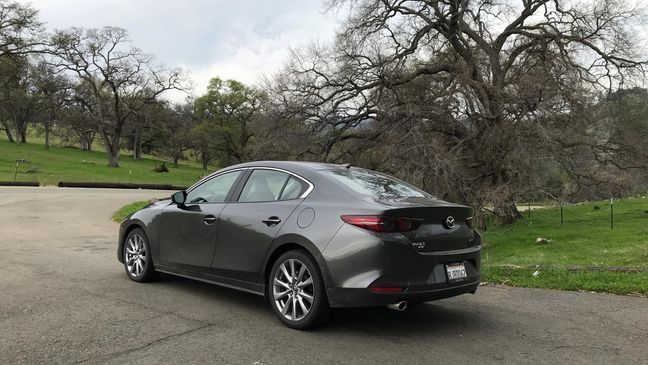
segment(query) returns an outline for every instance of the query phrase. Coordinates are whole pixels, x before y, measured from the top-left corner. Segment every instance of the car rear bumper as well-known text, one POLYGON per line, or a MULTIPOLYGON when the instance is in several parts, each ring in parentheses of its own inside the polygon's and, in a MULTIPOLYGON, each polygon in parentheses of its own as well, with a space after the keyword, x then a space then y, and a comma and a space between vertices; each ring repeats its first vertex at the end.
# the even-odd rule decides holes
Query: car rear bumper
POLYGON ((365 288, 337 288, 328 291, 329 298, 332 302, 331 306, 348 308, 353 307, 363 307, 386 306, 393 303, 404 300, 410 303, 420 303, 448 298, 468 293, 474 294, 479 286, 480 280, 475 281, 458 283, 451 286, 440 288, 433 288, 414 290, 407 290, 402 293, 374 293, 365 288))
POLYGON ((329 303, 332 307, 363 307, 387 305, 402 300, 410 302, 423 302, 447 298, 467 293, 475 293, 480 282, 481 248, 481 237, 475 231, 474 246, 452 250, 421 252, 414 248, 411 242, 396 235, 392 237, 367 235, 363 232, 355 232, 356 228, 343 228, 323 252, 330 276, 326 284, 329 303), (446 272, 446 266, 463 262, 467 277, 458 282, 450 282, 446 272), (399 287, 404 291, 397 293, 374 293, 370 288, 389 288, 399 287))

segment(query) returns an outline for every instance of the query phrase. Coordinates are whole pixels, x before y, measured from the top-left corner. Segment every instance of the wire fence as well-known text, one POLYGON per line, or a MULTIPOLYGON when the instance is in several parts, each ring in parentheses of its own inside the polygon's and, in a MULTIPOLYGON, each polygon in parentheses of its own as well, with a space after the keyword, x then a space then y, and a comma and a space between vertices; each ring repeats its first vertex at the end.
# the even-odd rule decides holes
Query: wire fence
MULTIPOLYGON (((559 215, 559 224, 562 226, 568 224, 567 219, 568 217, 565 211, 565 207, 586 204, 584 203, 578 203, 570 204, 560 200, 553 201, 540 204, 529 200, 525 202, 517 204, 518 209, 522 215, 523 218, 530 220, 534 217, 534 210, 557 208, 559 215)), ((597 203, 592 206, 595 211, 606 211, 607 221, 610 230, 614 230, 615 224, 614 210, 615 202, 615 198, 610 198, 605 206, 600 206, 597 203)), ((484 214, 482 230, 487 230, 492 227, 501 225, 501 219, 494 214, 490 209, 483 209, 482 212, 484 214)), ((644 212, 648 214, 648 209, 644 212)))

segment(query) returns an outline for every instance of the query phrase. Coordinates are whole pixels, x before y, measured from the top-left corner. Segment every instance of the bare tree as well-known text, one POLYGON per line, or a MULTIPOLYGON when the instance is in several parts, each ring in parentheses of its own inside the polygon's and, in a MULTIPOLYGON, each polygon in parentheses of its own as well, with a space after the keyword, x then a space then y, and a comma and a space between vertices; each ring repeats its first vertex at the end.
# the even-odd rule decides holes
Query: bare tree
MULTIPOLYGON (((6 103, 10 101, 6 98, 9 94, 8 87, 15 87, 17 82, 16 77, 19 73, 15 72, 18 65, 24 65, 24 55, 33 51, 35 47, 42 44, 39 34, 42 30, 41 24, 38 20, 38 11, 29 5, 21 4, 15 1, 5 0, 0 0, 0 62, 1 86, 4 97, 0 102, 6 103)), ((8 116, 5 110, 0 126, 5 132, 9 141, 13 142, 14 138, 10 127, 7 122, 8 116)))
POLYGON ((60 70, 74 73, 90 88, 94 101, 87 104, 91 109, 99 133, 104 143, 108 156, 108 166, 118 167, 120 144, 125 123, 164 92, 173 89, 182 89, 182 72, 178 69, 168 69, 154 64, 152 56, 144 54, 139 49, 125 46, 129 41, 126 30, 112 27, 105 27, 100 29, 82 29, 74 28, 64 31, 57 31, 51 40, 52 46, 50 51, 53 56, 51 63, 60 70))
POLYGON ((0 0, 0 56, 30 53, 34 51, 34 47, 43 45, 44 43, 41 37, 42 29, 42 25, 38 19, 38 11, 30 5, 22 4, 16 1, 6 0, 0 0))
POLYGON ((193 111, 193 104, 189 102, 184 104, 176 105, 167 109, 167 113, 166 117, 162 119, 161 125, 159 129, 160 133, 160 145, 158 148, 172 158, 174 167, 177 167, 179 160, 184 158, 185 152, 191 148, 192 142, 190 136, 191 129, 197 124, 198 120, 193 111))
POLYGON ((585 3, 542 0, 504 1, 374 0, 332 1, 331 6, 348 7, 351 13, 331 47, 314 46, 294 52, 286 69, 274 81, 274 98, 282 102, 288 116, 297 117, 313 128, 319 155, 325 160, 343 159, 356 154, 343 150, 355 140, 363 140, 362 148, 388 133, 410 151, 409 161, 424 155, 421 161, 404 165, 397 159, 390 164, 420 175, 442 174, 446 178, 434 180, 445 185, 436 189, 455 194, 478 208, 492 204, 495 213, 509 222, 520 218, 514 202, 529 189, 529 171, 541 152, 558 150, 553 138, 556 131, 583 126, 580 110, 591 93, 615 88, 632 76, 642 76, 646 63, 638 49, 633 26, 642 20, 640 12, 621 0, 593 0, 585 3), (428 139, 415 138, 417 131, 424 131, 428 139))
POLYGON ((69 101, 72 86, 70 80, 63 75, 56 74, 55 70, 44 62, 41 62, 31 67, 30 71, 31 81, 33 85, 33 91, 35 95, 37 108, 39 109, 40 119, 45 138, 45 149, 49 151, 50 143, 50 135, 54 126, 59 120, 61 111, 69 101))
POLYGON ((18 129, 15 123, 15 114, 12 110, 15 104, 16 98, 16 93, 21 90, 25 93, 25 82, 27 71, 28 62, 25 56, 19 55, 6 55, 0 58, 0 116, 2 127, 9 141, 14 142, 19 138, 17 134, 15 139, 12 130, 18 129))

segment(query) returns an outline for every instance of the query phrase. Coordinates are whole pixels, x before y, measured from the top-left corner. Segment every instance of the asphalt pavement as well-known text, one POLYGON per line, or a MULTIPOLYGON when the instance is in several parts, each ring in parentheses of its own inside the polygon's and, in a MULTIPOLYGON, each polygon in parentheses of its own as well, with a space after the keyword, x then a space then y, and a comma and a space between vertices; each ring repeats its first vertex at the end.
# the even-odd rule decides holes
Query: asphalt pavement
POLYGON ((117 224, 110 221, 110 215, 121 206, 132 201, 168 196, 171 192, 138 190, 0 187, 0 364, 27 363, 123 363, 216 364, 399 363, 403 364, 548 363, 588 364, 593 363, 627 363, 648 364, 648 299, 612 295, 548 290, 481 286, 477 293, 426 304, 399 313, 385 308, 336 310, 330 323, 314 331, 300 332, 283 327, 261 297, 189 280, 165 275, 156 283, 140 284, 130 281, 116 257, 117 224))

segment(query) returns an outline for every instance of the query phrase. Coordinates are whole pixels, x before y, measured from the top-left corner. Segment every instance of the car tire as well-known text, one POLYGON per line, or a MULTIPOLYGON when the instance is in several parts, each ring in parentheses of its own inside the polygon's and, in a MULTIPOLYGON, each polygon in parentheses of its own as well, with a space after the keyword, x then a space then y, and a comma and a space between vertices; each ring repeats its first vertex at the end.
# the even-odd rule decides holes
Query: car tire
POLYGON ((155 280, 159 274, 155 270, 147 237, 142 229, 137 228, 130 231, 124 242, 123 251, 124 267, 129 278, 134 281, 139 282, 147 282, 155 280))
POLYGON ((308 253, 302 250, 293 250, 285 253, 276 260, 270 272, 268 280, 268 299, 273 310, 283 324, 290 328, 304 330, 312 328, 323 323, 328 318, 329 308, 325 286, 318 266, 308 253))

